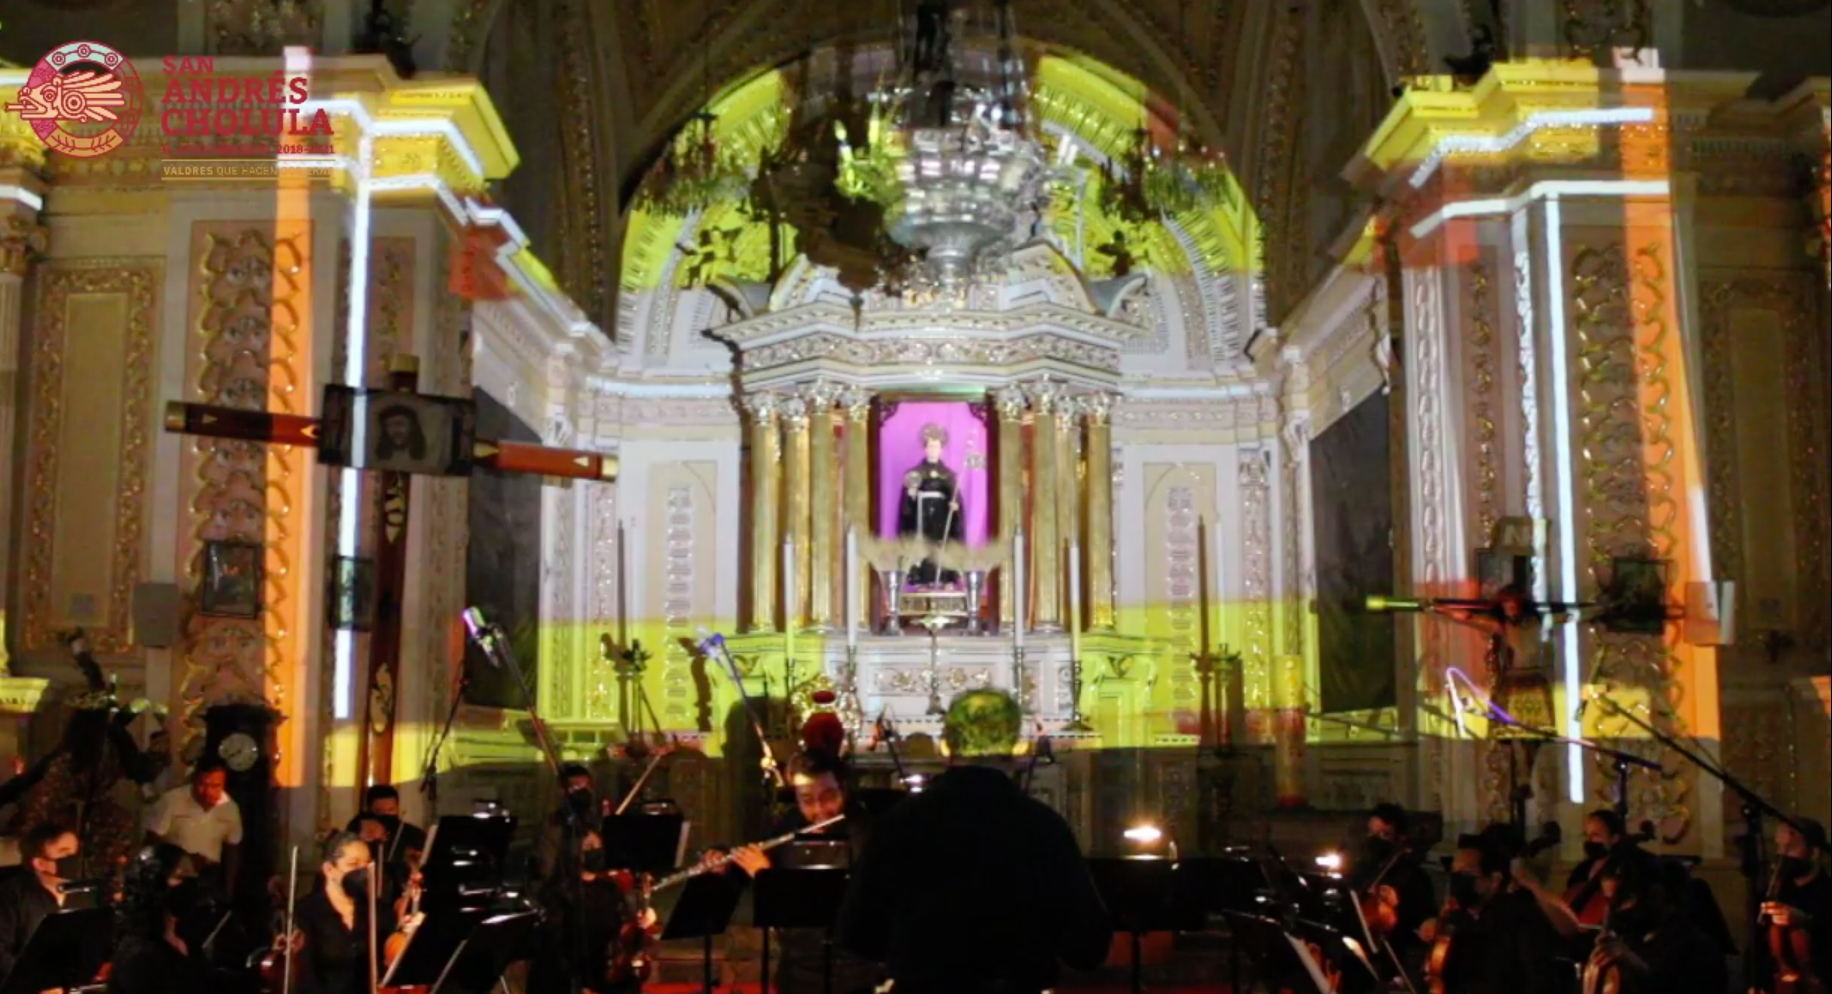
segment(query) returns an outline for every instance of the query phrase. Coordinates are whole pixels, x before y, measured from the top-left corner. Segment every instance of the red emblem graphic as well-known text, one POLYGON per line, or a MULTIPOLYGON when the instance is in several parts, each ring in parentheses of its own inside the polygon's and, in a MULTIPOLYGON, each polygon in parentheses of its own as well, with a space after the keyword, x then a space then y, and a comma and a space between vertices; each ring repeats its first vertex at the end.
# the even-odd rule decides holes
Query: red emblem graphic
POLYGON ((129 59, 111 47, 96 42, 78 41, 59 46, 40 60, 19 92, 17 101, 6 105, 6 111, 18 113, 49 148, 70 157, 83 158, 101 156, 125 144, 138 126, 144 100, 140 80, 129 59))

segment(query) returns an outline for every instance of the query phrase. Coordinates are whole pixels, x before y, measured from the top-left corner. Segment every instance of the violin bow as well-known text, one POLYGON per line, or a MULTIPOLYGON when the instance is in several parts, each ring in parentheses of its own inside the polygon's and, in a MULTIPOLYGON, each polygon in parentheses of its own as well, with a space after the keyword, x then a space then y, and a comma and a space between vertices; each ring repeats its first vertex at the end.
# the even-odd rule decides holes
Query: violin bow
POLYGON ((645 785, 667 754, 666 750, 657 750, 651 758, 644 771, 627 793, 613 812, 614 816, 619 816, 623 815, 635 799, 639 796, 645 785))
POLYGON ((368 960, 372 994, 381 994, 380 989, 379 950, 377 932, 377 894, 379 886, 379 874, 373 866, 367 874, 367 891, 368 917, 367 928, 369 941, 368 960))
POLYGON ((293 937, 294 933, 299 853, 299 847, 295 845, 291 849, 287 910, 284 927, 284 948, 282 994, 290 994, 290 986, 293 970, 293 937))

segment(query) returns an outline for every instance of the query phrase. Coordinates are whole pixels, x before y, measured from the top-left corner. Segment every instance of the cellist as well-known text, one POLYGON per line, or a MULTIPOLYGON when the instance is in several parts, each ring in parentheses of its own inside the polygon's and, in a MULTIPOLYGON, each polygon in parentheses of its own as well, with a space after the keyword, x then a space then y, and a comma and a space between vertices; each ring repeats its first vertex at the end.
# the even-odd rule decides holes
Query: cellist
POLYGON ((539 898, 545 913, 538 939, 540 954, 532 961, 528 982, 528 994, 571 994, 573 977, 581 977, 585 989, 596 994, 635 994, 641 990, 642 976, 615 977, 613 966, 626 922, 636 924, 649 941, 659 934, 657 915, 652 908, 638 906, 640 881, 607 852, 598 831, 587 831, 575 852, 558 854, 555 871, 544 883, 539 898), (576 883, 565 878, 576 873, 576 883))
POLYGON ((1628 835, 1622 816, 1612 809, 1605 808, 1589 812, 1584 823, 1584 844, 1585 860, 1574 867, 1567 879, 1565 902, 1582 926, 1595 928, 1601 925, 1609 903, 1601 894, 1601 880, 1606 865, 1614 858, 1614 862, 1633 861, 1643 864, 1639 869, 1649 869, 1655 858, 1639 847, 1639 838, 1628 835))
POLYGON ((1607 909, 1601 932, 1585 967, 1586 994, 1718 994, 1729 986, 1726 965, 1716 946, 1686 914, 1683 896, 1686 874, 1664 872, 1658 860, 1622 860, 1608 863, 1599 878, 1607 909))
MULTIPOLYGON (((1825 994, 1828 972, 1832 970, 1832 883, 1823 864, 1827 854, 1827 832, 1818 822, 1802 818, 1800 831, 1785 822, 1777 826, 1774 839, 1778 861, 1774 894, 1762 904, 1761 911, 1771 929, 1806 931, 1811 958, 1809 976, 1793 980, 1793 994, 1825 994)), ((1785 975, 1801 964, 1770 964, 1775 979, 1768 991, 1788 990, 1785 975)))

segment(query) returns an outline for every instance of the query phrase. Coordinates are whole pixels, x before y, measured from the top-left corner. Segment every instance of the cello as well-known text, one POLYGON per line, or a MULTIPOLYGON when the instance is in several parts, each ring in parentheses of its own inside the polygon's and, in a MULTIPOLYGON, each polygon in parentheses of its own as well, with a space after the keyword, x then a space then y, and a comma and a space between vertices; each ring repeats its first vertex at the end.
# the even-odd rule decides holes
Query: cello
POLYGON ((1581 978, 1583 994, 1623 994, 1624 977, 1620 965, 1607 951, 1612 933, 1608 902, 1605 902, 1605 910, 1601 928, 1593 948, 1583 967, 1581 978))
POLYGON ((1597 863, 1586 880, 1568 889, 1564 899, 1582 926, 1597 927, 1603 924, 1607 916, 1609 901, 1602 893, 1601 882, 1611 869, 1619 866, 1621 860, 1638 844, 1650 841, 1656 836, 1653 823, 1644 820, 1636 832, 1625 834, 1604 858, 1597 863))

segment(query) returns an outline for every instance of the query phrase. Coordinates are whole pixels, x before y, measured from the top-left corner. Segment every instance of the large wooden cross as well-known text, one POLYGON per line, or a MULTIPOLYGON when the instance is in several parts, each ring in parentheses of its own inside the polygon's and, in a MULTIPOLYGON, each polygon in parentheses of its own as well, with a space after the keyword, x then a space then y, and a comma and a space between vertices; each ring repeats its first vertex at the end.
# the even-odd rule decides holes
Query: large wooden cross
MULTIPOLYGON (((383 470, 377 492, 376 597, 364 707, 364 733, 360 738, 358 765, 368 784, 392 782, 396 700, 398 683, 411 475, 383 470)), ((165 411, 165 431, 172 433, 313 448, 319 445, 320 421, 309 417, 171 401, 165 411)), ((504 440, 478 440, 474 444, 473 465, 501 472, 614 482, 618 472, 618 459, 601 453, 553 448, 504 440)), ((393 390, 415 391, 418 374, 411 369, 398 369, 391 374, 393 390)))

